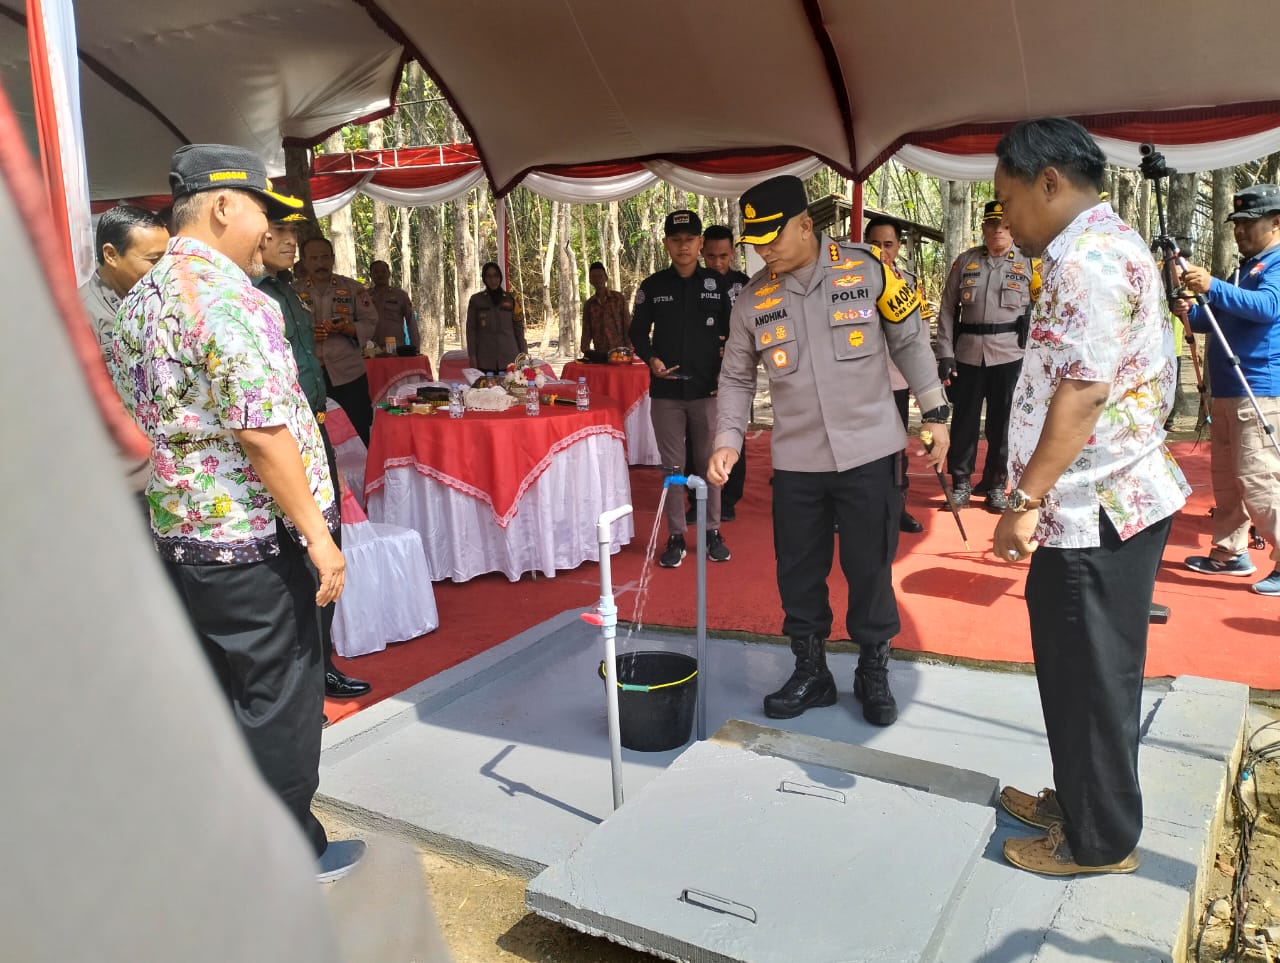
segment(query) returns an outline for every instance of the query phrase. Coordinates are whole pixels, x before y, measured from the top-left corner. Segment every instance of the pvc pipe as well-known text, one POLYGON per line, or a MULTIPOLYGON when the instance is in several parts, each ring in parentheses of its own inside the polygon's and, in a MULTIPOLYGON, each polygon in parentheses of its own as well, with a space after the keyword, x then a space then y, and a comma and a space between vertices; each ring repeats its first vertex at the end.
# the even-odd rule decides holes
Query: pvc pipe
POLYGON ((615 811, 624 803, 623 787, 615 639, 617 622, 617 610, 612 590, 610 545, 612 523, 634 511, 630 503, 599 515, 597 530, 599 553, 601 595, 597 608, 598 620, 589 620, 601 626, 605 645, 605 678, 607 693, 606 701, 610 747, 613 800, 615 811))
POLYGON ((685 481, 686 486, 694 493, 696 508, 697 529, 696 584, 696 654, 698 670, 696 688, 696 737, 699 742, 706 739, 706 690, 707 676, 706 653, 706 556, 707 552, 706 513, 707 483, 698 476, 688 476, 685 481))

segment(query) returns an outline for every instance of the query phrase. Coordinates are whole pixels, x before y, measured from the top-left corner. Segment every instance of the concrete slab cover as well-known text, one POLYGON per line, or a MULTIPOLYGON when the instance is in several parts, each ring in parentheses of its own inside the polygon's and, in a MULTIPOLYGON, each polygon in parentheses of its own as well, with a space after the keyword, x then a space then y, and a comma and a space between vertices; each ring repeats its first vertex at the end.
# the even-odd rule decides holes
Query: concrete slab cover
POLYGON ((594 832, 567 860, 544 871, 528 885, 527 904, 541 914, 672 959, 706 961, 914 961, 933 960, 954 904, 995 826, 994 809, 810 763, 806 764, 710 742, 694 745, 594 832))

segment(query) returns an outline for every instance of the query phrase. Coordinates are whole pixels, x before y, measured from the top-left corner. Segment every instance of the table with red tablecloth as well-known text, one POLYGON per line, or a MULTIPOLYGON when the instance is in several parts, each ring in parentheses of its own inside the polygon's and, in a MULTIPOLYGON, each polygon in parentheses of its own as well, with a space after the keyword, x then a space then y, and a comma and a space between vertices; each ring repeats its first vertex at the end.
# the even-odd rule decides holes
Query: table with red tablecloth
POLYGON ((418 355, 405 357, 398 356, 369 358, 365 359, 365 366, 368 377, 370 397, 374 404, 385 402, 397 393, 400 386, 433 381, 431 361, 427 356, 418 355))
POLYGON ((563 366, 561 379, 576 383, 579 377, 585 377, 593 400, 599 396, 605 396, 618 402, 624 411, 624 425, 628 446, 628 460, 631 465, 656 465, 661 463, 653 430, 650 409, 650 368, 642 361, 625 364, 608 364, 586 363, 574 361, 563 366))
MULTIPOLYGON (((462 372, 471 365, 466 350, 455 350, 444 353, 441 357, 439 369, 439 379, 446 383, 457 382, 466 384, 470 383, 462 372)), ((540 362, 538 369, 548 378, 555 379, 556 375, 553 368, 547 362, 540 362)))
MULTIPOLYGON (((527 416, 522 405, 501 413, 468 411, 462 419, 452 419, 445 408, 432 415, 375 413, 365 479, 368 518, 417 530, 422 537, 432 578, 462 581, 496 570, 515 581, 525 572, 555 573, 600 558, 595 526, 600 513, 631 502, 621 407, 605 397, 584 413, 571 406, 544 405, 538 417, 527 416)), ((630 541, 634 529, 629 515, 613 525, 614 549, 630 541)))

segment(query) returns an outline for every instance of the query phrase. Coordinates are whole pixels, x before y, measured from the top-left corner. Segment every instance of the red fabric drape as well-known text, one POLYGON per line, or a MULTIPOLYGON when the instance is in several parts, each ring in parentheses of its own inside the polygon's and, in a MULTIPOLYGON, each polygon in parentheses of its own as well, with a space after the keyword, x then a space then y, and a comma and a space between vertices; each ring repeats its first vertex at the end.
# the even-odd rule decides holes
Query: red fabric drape
POLYGON ((34 108, 45 188, 53 225, 70 265, 75 263, 68 212, 65 195, 61 147, 46 37, 42 0, 26 0, 27 28, 34 108))

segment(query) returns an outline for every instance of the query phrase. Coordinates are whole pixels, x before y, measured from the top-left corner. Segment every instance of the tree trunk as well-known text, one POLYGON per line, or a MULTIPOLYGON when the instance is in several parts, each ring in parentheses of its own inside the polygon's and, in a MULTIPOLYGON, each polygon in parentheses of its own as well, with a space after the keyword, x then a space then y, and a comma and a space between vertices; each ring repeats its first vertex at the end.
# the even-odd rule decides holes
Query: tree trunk
POLYGON ((446 306, 444 302, 444 280, 442 262, 442 238, 444 207, 418 209, 418 273, 417 277, 419 322, 423 352, 434 360, 437 365, 444 348, 444 323, 446 315, 446 306))
MULTIPOLYGON (((1185 174, 1175 173, 1169 178, 1168 185, 1167 211, 1168 233, 1175 237, 1183 248, 1191 247, 1192 230, 1195 211, 1198 174, 1193 173, 1185 174)), ((1192 253, 1202 257, 1204 252, 1193 250, 1192 253)))
POLYGON ((398 215, 400 258, 398 281, 399 286, 406 291, 412 304, 414 288, 412 266, 412 241, 411 232, 414 208, 400 208, 398 215))
POLYGON ((310 184, 311 158, 309 149, 300 147, 287 147, 284 149, 286 168, 284 189, 287 195, 301 198, 304 202, 304 213, 310 223, 308 236, 315 236, 318 232, 318 226, 312 203, 310 184))
POLYGON ((1229 168, 1212 171, 1212 228, 1213 232, 1211 265, 1211 271, 1214 276, 1224 279, 1231 273, 1235 252, 1235 245, 1232 227, 1225 221, 1231 210, 1234 181, 1233 171, 1229 168))
POLYGON ((1260 170, 1258 183, 1275 184, 1280 173, 1280 153, 1274 153, 1267 156, 1265 160, 1262 164, 1260 170))
POLYGON ((1131 226, 1136 226, 1137 207, 1134 181, 1131 172, 1119 171, 1117 178, 1117 194, 1113 201, 1119 217, 1131 226))
MULTIPOLYGON (((551 298, 551 272, 557 246, 556 242, 560 220, 561 202, 551 201, 548 229, 549 235, 543 249, 542 273, 543 289, 542 303, 543 307, 543 331, 541 340, 545 345, 550 339, 550 327, 554 313, 551 298)), ((540 236, 542 222, 540 213, 540 236)))
POLYGON ((1139 193, 1138 216, 1138 231, 1149 244, 1154 236, 1151 228, 1152 190, 1150 181, 1144 178, 1141 182, 1139 193))
MULTIPOLYGON (((329 239, 333 245, 335 260, 333 269, 336 274, 354 276, 356 260, 351 205, 347 205, 329 216, 329 239)), ((325 151, 331 154, 344 152, 346 148, 341 131, 337 131, 324 141, 325 151)))
POLYGON ((617 201, 610 201, 606 209, 606 229, 607 245, 602 259, 615 288, 625 291, 624 282, 621 272, 621 257, 622 247, 619 228, 619 206, 617 201))
MULTIPOLYGON (((372 206, 373 255, 375 260, 381 260, 391 264, 391 245, 390 212, 388 205, 374 200, 372 206)), ((384 125, 382 120, 372 122, 368 127, 370 150, 381 150, 384 145, 384 125)))
POLYGON ((971 233, 970 220, 970 187, 968 183, 960 181, 943 181, 946 203, 943 219, 945 273, 964 250, 970 246, 971 233))
MULTIPOLYGON (((558 287, 559 345, 562 351, 572 352, 574 344, 575 315, 578 303, 577 294, 575 258, 572 242, 571 206, 563 203, 560 210, 560 237, 558 265, 558 287)), ((549 356, 548 345, 544 342, 543 353, 549 356)))

